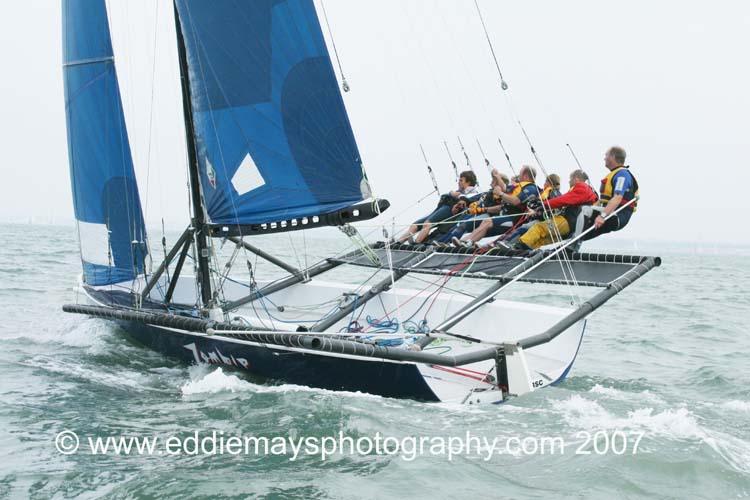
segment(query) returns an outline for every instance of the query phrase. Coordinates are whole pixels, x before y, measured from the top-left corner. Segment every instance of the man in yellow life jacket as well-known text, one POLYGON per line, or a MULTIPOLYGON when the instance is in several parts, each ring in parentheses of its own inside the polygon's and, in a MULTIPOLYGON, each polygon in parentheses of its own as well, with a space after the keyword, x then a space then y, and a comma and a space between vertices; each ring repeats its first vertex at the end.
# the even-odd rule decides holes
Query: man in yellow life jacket
POLYGON ((630 171, 628 166, 624 165, 626 158, 626 153, 624 149, 618 146, 613 146, 606 153, 604 158, 605 167, 611 172, 601 181, 599 205, 603 208, 593 222, 594 229, 583 236, 582 240, 588 240, 609 232, 617 231, 624 228, 637 208, 637 201, 632 201, 638 196, 639 190, 638 183, 630 171), (608 218, 606 217, 625 204, 625 207, 614 216, 608 218))

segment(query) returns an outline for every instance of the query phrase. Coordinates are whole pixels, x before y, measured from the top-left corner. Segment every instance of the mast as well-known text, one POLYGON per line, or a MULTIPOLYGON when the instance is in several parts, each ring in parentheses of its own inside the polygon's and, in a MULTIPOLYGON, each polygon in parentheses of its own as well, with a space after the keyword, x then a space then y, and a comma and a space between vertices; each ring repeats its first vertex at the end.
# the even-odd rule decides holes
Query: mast
POLYGON ((209 249, 207 243, 205 217, 201 196, 199 166, 195 141, 195 132, 193 120, 192 105, 190 95, 190 86, 185 44, 177 7, 175 3, 173 3, 178 51, 184 116, 192 208, 193 214, 191 223, 194 229, 195 239, 198 252, 197 260, 198 266, 198 282, 201 293, 202 303, 205 308, 211 308, 212 297, 209 264, 209 249))

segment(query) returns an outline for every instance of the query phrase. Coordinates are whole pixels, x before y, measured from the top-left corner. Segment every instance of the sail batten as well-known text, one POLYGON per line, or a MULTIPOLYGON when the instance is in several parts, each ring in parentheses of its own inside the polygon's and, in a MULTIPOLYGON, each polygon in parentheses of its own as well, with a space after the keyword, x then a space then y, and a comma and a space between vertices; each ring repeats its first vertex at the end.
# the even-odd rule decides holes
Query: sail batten
POLYGON ((359 153, 312 0, 255 0, 251 2, 175 0, 184 38, 189 69, 192 108, 203 196, 209 221, 215 224, 261 224, 279 220, 313 216, 342 210, 370 196, 359 153))
POLYGON ((87 59, 76 61, 72 61, 64 63, 63 66, 64 68, 83 65, 101 63, 114 62, 114 57, 100 57, 98 58, 87 59))
POLYGON ((147 252, 145 226, 124 117, 113 53, 106 9, 104 0, 63 0, 63 70, 70 173, 75 215, 78 225, 82 264, 85 282, 92 285, 104 285, 131 280, 143 271, 147 252))

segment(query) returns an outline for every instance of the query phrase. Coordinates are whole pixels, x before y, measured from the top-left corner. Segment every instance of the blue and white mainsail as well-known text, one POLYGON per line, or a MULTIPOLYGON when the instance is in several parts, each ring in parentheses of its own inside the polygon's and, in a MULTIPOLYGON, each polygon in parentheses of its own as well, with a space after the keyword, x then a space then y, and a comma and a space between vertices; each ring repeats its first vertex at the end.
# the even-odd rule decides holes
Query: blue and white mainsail
POLYGON ((81 255, 85 282, 92 285, 104 285, 130 280, 143 272, 145 256, 147 252, 145 227, 124 117, 114 61, 105 0, 63 0, 63 65, 70 172, 75 214, 78 224, 81 255))
POLYGON ((203 196, 210 222, 217 224, 260 224, 280 220, 308 217, 342 209, 371 196, 364 170, 312 0, 212 0, 175 0, 184 39, 189 69, 190 94, 203 196))

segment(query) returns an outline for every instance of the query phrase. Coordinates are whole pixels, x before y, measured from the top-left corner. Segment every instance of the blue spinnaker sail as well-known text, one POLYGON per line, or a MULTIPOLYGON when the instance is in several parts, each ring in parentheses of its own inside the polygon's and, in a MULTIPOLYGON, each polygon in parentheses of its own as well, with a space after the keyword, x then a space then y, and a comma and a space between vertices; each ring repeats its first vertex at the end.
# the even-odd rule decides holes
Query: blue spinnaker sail
POLYGON ((204 200, 211 222, 221 224, 255 224, 316 215, 341 209, 371 196, 358 150, 312 0, 176 0, 188 60, 191 101, 204 200))
POLYGON ((125 123, 114 61, 105 0, 63 0, 63 65, 70 173, 75 213, 78 225, 85 282, 92 285, 104 285, 130 280, 143 272, 145 256, 147 252, 144 222, 125 123))

